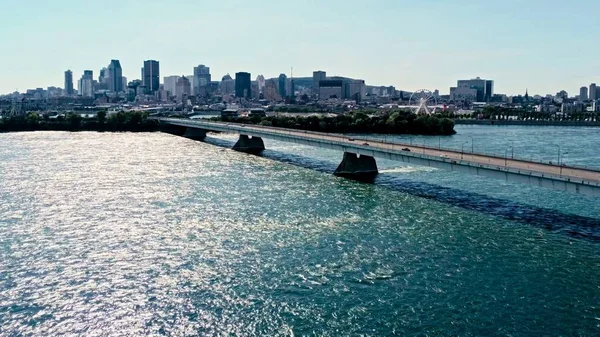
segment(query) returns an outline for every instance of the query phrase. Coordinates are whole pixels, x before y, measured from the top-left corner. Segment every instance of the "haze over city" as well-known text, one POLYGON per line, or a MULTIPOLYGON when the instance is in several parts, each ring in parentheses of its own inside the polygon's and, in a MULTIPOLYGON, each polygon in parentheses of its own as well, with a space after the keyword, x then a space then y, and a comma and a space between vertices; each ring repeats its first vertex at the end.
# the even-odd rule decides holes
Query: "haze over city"
POLYGON ((63 86, 65 69, 71 69, 78 79, 86 68, 98 71, 111 59, 120 59, 124 75, 130 79, 139 78, 141 61, 149 59, 160 60, 161 74, 185 75, 197 64, 209 64, 215 77, 242 71, 273 78, 294 68, 294 76, 311 76, 313 70, 322 69, 330 74, 360 78, 373 85, 391 85, 404 90, 439 89, 443 94, 461 78, 494 78, 496 92, 511 94, 535 93, 544 95, 562 90, 575 92, 581 87, 600 80, 600 46, 595 41, 600 25, 597 15, 600 5, 599 1, 577 1, 568 6, 558 1, 419 1, 326 1, 292 2, 270 1, 253 2, 237 1, 106 1, 99 3, 36 0, 27 2, 11 2, 3 5, 3 12, 8 13, 0 23, 4 53, 0 54, 0 62, 9 65, 0 72, 0 94, 40 87, 63 86))

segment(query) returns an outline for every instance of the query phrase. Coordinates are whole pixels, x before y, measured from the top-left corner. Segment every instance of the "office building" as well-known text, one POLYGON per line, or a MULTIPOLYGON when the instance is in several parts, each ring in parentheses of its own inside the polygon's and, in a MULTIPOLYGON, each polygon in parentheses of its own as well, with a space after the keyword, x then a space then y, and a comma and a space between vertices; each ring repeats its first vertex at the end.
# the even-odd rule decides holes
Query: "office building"
POLYGON ((360 102, 365 97, 366 93, 366 86, 364 80, 356 80, 350 79, 345 81, 344 82, 344 98, 355 100, 356 102, 360 102))
POLYGON ((259 75, 256 80, 258 93, 263 93, 264 88, 266 84, 266 83, 265 79, 263 75, 259 75))
POLYGON ((176 91, 177 101, 179 102, 183 102, 186 97, 191 95, 191 83, 188 77, 184 76, 182 76, 178 78, 176 86, 176 91))
POLYGON ((91 70, 85 70, 79 82, 78 91, 79 91, 79 95, 83 97, 94 97, 94 84, 93 71, 91 70))
POLYGON ((108 68, 108 90, 115 93, 123 92, 124 84, 123 85, 124 80, 122 74, 122 70, 121 65, 119 60, 112 60, 108 68))
POLYGON ((279 92, 277 83, 279 79, 269 79, 265 81, 265 86, 263 89, 263 93, 264 99, 265 99, 272 102, 281 101, 282 98, 279 92))
POLYGON ((160 77, 159 72, 160 74, 159 62, 154 60, 148 60, 144 61, 144 65, 142 69, 142 86, 144 86, 147 94, 153 94, 159 90, 160 82, 160 77))
POLYGON ((239 98, 252 98, 251 91, 251 74, 246 72, 239 72, 235 74, 235 96, 239 98))
POLYGON ((287 87, 286 89, 287 83, 287 76, 284 74, 280 74, 278 80, 278 87, 280 96, 284 98, 287 96, 287 87))
MULTIPOLYGON (((494 81, 490 80, 486 80, 485 103, 486 102, 490 102, 492 98, 494 95, 494 81)), ((439 95, 439 90, 438 93, 439 95)))
POLYGON ((344 96, 344 85, 343 80, 323 80, 319 81, 319 90, 318 94, 320 99, 324 100, 332 98, 342 99, 344 96))
POLYGON ((109 68, 105 67, 100 70, 99 75, 98 82, 101 84, 107 84, 108 82, 108 69, 109 68))
POLYGON ((314 95, 318 95, 319 91, 319 85, 320 81, 326 80, 326 72, 324 71, 314 71, 313 74, 313 84, 312 91, 314 95))
POLYGON ((450 100, 455 101, 466 101, 473 102, 477 101, 478 91, 477 89, 473 88, 466 87, 462 86, 464 87, 451 87, 450 90, 450 100))
POLYGON ((201 92, 201 88, 206 88, 210 84, 211 80, 210 68, 203 65, 198 65, 200 66, 194 67, 194 71, 193 76, 194 76, 192 84, 193 86, 193 91, 194 95, 199 95, 201 92))
MULTIPOLYGON (((482 79, 478 77, 470 80, 457 80, 457 88, 465 88, 476 89, 477 93, 475 101, 480 102, 489 102, 493 96, 493 91, 494 85, 493 81, 489 80, 482 79)), ((462 89, 461 92, 466 93, 469 91, 462 89)))
POLYGON ((235 81, 229 74, 225 74, 227 75, 223 76, 221 81, 218 86, 219 90, 223 96, 226 96, 231 95, 235 93, 235 81))
POLYGON ((594 101, 598 99, 598 89, 595 83, 592 83, 590 86, 588 95, 590 100, 594 101))
POLYGON ((74 94, 73 79, 73 75, 71 70, 67 70, 64 74, 64 94, 67 96, 71 96, 74 94))
POLYGON ((586 87, 581 87, 580 89, 579 100, 582 101, 587 101, 588 99, 588 88, 586 87))
POLYGON ((169 76, 163 78, 164 85, 164 89, 166 92, 168 96, 176 96, 177 80, 178 82, 179 76, 169 76))

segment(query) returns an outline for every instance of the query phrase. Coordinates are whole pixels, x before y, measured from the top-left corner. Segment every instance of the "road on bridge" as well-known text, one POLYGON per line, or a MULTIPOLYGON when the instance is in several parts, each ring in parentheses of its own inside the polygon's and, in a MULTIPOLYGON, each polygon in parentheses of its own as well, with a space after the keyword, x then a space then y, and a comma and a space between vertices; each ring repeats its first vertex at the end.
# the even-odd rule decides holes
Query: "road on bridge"
POLYGON ((241 134, 248 133, 263 134, 266 138, 269 134, 295 138, 302 138, 307 140, 333 142, 343 146, 367 148, 374 150, 401 152, 405 152, 407 156, 424 156, 436 161, 453 162, 463 165, 488 167, 500 171, 519 171, 523 174, 532 174, 586 184, 600 186, 600 168, 598 170, 556 165, 518 159, 500 157, 478 153, 465 153, 461 151, 445 149, 439 149, 399 143, 391 143, 380 140, 355 138, 345 135, 263 126, 232 123, 197 121, 190 120, 164 119, 165 121, 183 126, 196 127, 202 129, 217 131, 225 130, 241 134))
POLYGON ((559 177, 576 181, 584 181, 600 184, 600 171, 589 170, 573 167, 556 165, 509 158, 502 158, 480 154, 465 153, 460 151, 455 151, 444 149, 437 149, 406 144, 385 142, 380 140, 353 138, 345 135, 321 133, 317 132, 307 132, 300 130, 287 129, 229 123, 222 123, 231 126, 235 126, 238 130, 242 129, 253 130, 260 132, 266 130, 269 132, 308 138, 333 141, 340 143, 345 143, 350 146, 357 145, 366 145, 374 149, 401 151, 404 149, 408 152, 439 158, 444 160, 469 163, 473 165, 477 165, 494 166, 500 169, 507 169, 519 171, 528 171, 540 174, 559 177))

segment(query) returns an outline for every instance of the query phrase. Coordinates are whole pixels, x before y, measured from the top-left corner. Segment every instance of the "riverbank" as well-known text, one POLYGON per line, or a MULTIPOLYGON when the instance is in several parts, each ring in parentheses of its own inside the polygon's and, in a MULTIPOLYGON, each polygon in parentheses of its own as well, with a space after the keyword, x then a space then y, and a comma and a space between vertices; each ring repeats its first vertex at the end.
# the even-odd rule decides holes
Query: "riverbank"
POLYGON ((69 114, 65 116, 51 116, 42 114, 32 113, 26 115, 0 118, 0 132, 44 131, 72 131, 70 132, 85 131, 114 132, 152 132, 159 131, 159 122, 149 119, 147 113, 137 112, 120 112, 108 115, 101 111, 96 116, 89 118, 85 118, 78 114, 69 114))
POLYGON ((300 130, 333 133, 407 134, 418 135, 455 135, 454 123, 451 119, 432 116, 418 116, 409 112, 397 111, 374 115, 368 115, 362 112, 351 113, 335 116, 283 116, 279 115, 273 116, 231 117, 226 116, 213 118, 212 120, 244 124, 268 126, 300 130))
POLYGON ((592 127, 600 127, 600 122, 591 122, 569 121, 534 121, 512 120, 487 120, 465 119, 455 119, 454 122, 457 125, 486 125, 509 126, 569 126, 592 127))

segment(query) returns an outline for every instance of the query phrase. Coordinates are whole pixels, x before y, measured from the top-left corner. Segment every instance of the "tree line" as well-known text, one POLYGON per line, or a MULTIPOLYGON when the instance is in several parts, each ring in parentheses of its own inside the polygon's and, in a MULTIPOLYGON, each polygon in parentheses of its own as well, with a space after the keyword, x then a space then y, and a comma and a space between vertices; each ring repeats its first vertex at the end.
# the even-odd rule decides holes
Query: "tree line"
POLYGON ((65 115, 60 115, 53 118, 48 114, 40 114, 36 112, 30 112, 29 114, 0 118, 0 132, 23 131, 113 131, 147 132, 159 130, 159 125, 157 121, 149 119, 147 114, 143 112, 125 112, 123 111, 109 114, 105 111, 98 111, 95 117, 89 118, 85 118, 77 113, 69 113, 65 115))
POLYGON ((361 112, 348 113, 332 117, 322 115, 304 116, 264 116, 238 117, 224 116, 214 119, 228 122, 259 125, 312 131, 336 133, 364 133, 397 134, 442 135, 451 135, 455 133, 453 120, 433 115, 422 115, 418 116, 411 112, 402 110, 371 113, 361 112))

